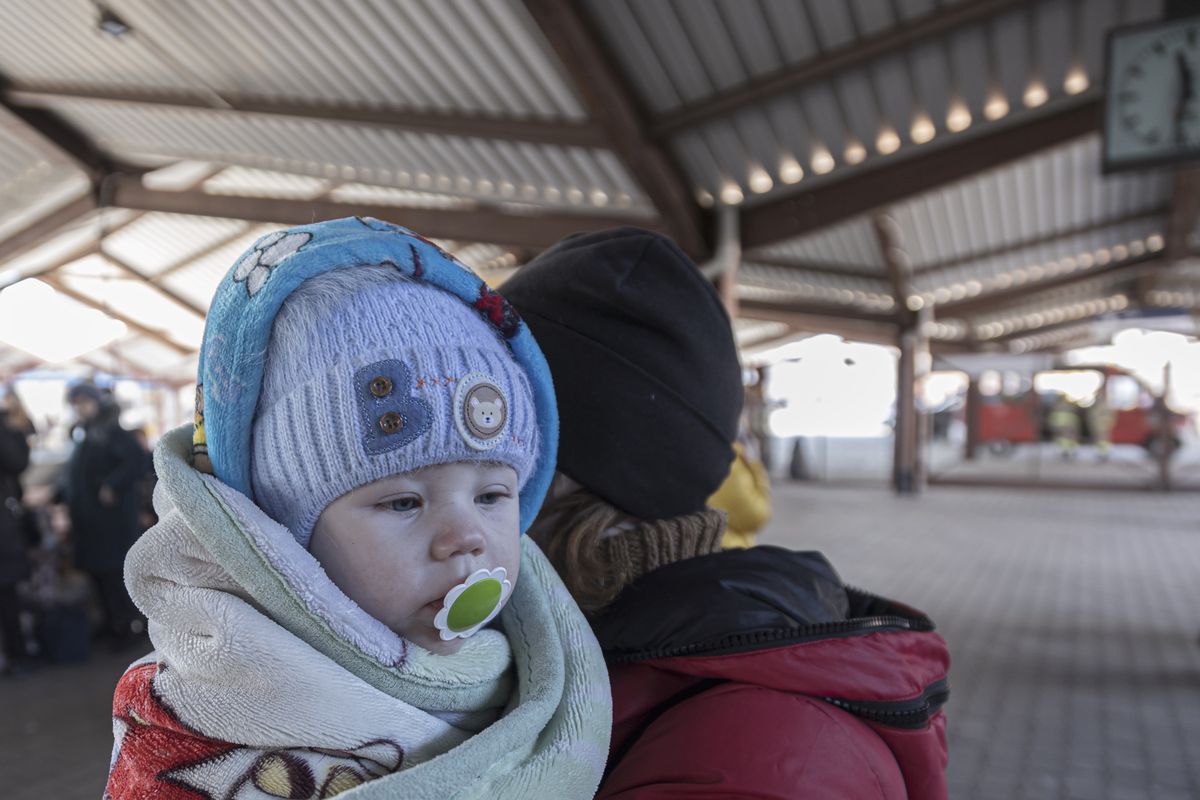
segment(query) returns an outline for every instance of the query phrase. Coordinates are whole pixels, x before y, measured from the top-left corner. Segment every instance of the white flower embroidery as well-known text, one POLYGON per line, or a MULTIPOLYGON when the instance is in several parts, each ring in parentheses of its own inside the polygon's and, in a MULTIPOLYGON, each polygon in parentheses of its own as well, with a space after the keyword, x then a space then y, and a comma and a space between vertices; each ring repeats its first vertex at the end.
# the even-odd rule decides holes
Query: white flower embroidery
POLYGON ((236 266, 233 277, 234 281, 246 283, 248 295, 252 297, 259 291, 269 277, 273 269, 295 253, 312 238, 312 234, 307 232, 289 233, 277 231, 261 239, 252 251, 246 254, 236 266))
POLYGON ((504 567, 498 567, 493 570, 480 569, 449 591, 445 597, 442 609, 438 611, 434 623, 442 640, 448 641, 454 638, 468 638, 497 616, 511 594, 512 585, 506 578, 508 573, 504 567))

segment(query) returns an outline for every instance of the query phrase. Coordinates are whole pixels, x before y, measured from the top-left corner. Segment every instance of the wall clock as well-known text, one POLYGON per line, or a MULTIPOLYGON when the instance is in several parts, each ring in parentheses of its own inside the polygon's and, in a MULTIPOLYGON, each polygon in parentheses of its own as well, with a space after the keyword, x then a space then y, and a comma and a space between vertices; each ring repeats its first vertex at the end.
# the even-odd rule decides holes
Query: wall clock
POLYGON ((1115 29, 1109 33, 1106 62, 1104 128, 1104 168, 1106 172, 1200 161, 1200 16, 1115 29))

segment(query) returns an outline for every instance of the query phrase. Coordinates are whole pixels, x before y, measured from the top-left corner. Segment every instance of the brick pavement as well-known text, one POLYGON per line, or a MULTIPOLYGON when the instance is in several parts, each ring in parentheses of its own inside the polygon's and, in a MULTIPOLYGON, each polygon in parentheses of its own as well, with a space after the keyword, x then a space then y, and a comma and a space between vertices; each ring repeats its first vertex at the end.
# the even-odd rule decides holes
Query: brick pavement
MULTIPOLYGON (((951 785, 954 800, 1182 800, 1200 795, 1200 495, 1062 493, 943 488, 916 499, 895 497, 883 490, 783 483, 776 488, 776 517, 762 541, 825 551, 849 582, 915 604, 932 614, 950 643, 954 662, 950 705, 951 785)), ((51 669, 16 680, 0 680, 0 779, 4 800, 97 800, 112 745, 107 714, 111 688, 125 664, 137 654, 104 654, 86 666, 51 669)))

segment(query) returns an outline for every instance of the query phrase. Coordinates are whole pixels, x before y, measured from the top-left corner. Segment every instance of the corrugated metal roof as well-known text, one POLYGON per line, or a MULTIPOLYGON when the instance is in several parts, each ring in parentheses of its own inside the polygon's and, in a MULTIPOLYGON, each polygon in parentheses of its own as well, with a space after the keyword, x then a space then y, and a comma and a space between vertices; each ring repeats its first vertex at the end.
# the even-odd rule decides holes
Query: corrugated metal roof
POLYGON ((78 260, 56 273, 65 286, 93 299, 102 310, 109 309, 116 314, 132 320, 151 330, 161 332, 171 340, 191 350, 199 350, 203 335, 203 318, 156 290, 153 286, 108 263, 102 256, 97 255, 78 260))
POLYGON ((1147 212, 1163 211, 1171 199, 1170 175, 1158 169, 1103 177, 1100 173, 1100 135, 1091 135, 893 206, 888 211, 901 228, 901 245, 918 271, 1033 240, 1043 239, 1147 212))
POLYGON ((156 276, 163 271, 185 262, 211 246, 213 242, 243 233, 250 228, 248 224, 237 220, 159 213, 146 213, 132 223, 106 237, 103 246, 104 251, 131 265, 143 275, 156 276))
POLYGON ((360 182, 460 196, 486 202, 517 200, 540 207, 575 210, 621 208, 649 210, 653 208, 630 175, 609 151, 394 131, 365 126, 242 112, 234 113, 146 104, 71 99, 52 102, 51 107, 90 135, 108 151, 127 158, 158 157, 197 159, 332 180, 360 182))
POLYGON ((1089 318, 1108 312, 1119 311, 1129 307, 1129 298, 1124 289, 1128 281, 1121 276, 1106 275, 1062 289, 1045 293, 1032 302, 1015 303, 1012 307, 978 315, 971 319, 977 338, 983 341, 1045 326, 1089 318))
POLYGON ((203 190, 208 193, 241 196, 261 196, 304 200, 313 199, 329 192, 332 184, 327 179, 235 166, 224 169, 218 174, 204 181, 203 190))
POLYGON ((81 172, 63 159, 54 160, 47 157, 48 149, 38 149, 25 137, 6 127, 24 125, 4 109, 0 107, 0 238, 19 227, 27 220, 35 219, 47 210, 83 194, 88 188, 88 182, 81 172))
MULTIPOLYGON (((1094 97, 1101 74, 1104 35, 1113 24, 1157 18, 1162 0, 1132 3, 1115 0, 1045 0, 948 33, 807 85, 674 136, 670 145, 703 199, 752 204, 777 196, 803 180, 806 186, 821 183, 831 171, 840 174, 920 147, 931 148, 968 128, 975 132, 997 119, 1043 113, 1083 93, 1094 97)), ((798 64, 816 63, 832 51, 936 11, 933 3, 700 0, 683 5, 664 0, 588 0, 587 8, 632 86, 652 114, 666 115, 798 64)))
POLYGON ((37 246, 0 264, 0 286, 8 285, 25 277, 39 273, 56 266, 72 254, 96 247, 102 231, 116 226, 136 216, 136 212, 120 209, 106 209, 88 214, 68 224, 37 246))
POLYGON ((762 259, 799 265, 814 264, 863 270, 877 270, 884 277, 883 256, 869 218, 864 216, 830 227, 819 232, 748 251, 745 256, 747 261, 762 259))
POLYGON ((776 302, 799 301, 812 301, 834 305, 859 306, 870 310, 887 311, 895 307, 885 282, 872 279, 839 276, 826 273, 808 273, 787 267, 765 266, 747 262, 738 271, 738 297, 744 299, 776 302))
POLYGON ((958 266, 915 274, 912 278, 913 291, 921 294, 926 303, 946 303, 1014 286, 1035 285, 1041 280, 1107 266, 1113 262, 1126 261, 1161 248, 1162 221, 1153 219, 1119 225, 1081 235, 1065 237, 1033 247, 1009 251, 997 256, 966 262, 958 266))
POLYGON ((97 6, 85 0, 39 4, 10 0, 0 0, 0 70, 19 84, 181 92, 206 100, 225 95, 377 108, 423 109, 546 119, 581 119, 584 112, 542 36, 519 0, 408 0, 403 3, 367 0, 248 3, 235 0, 108 0, 108 4, 134 31, 117 39, 97 30, 97 6))

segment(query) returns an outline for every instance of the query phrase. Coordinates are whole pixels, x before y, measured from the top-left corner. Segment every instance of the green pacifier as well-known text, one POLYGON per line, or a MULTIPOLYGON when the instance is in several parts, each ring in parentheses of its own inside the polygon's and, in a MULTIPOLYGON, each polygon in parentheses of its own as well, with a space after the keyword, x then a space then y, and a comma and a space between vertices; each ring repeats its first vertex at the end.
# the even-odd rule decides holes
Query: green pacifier
POLYGON ((475 633, 498 614, 511 593, 511 583, 506 579, 507 573, 505 568, 499 567, 492 570, 481 569, 472 574, 463 582, 450 589, 444 598, 443 607, 436 615, 434 625, 439 630, 441 639, 446 641, 456 638, 465 638, 475 633))

